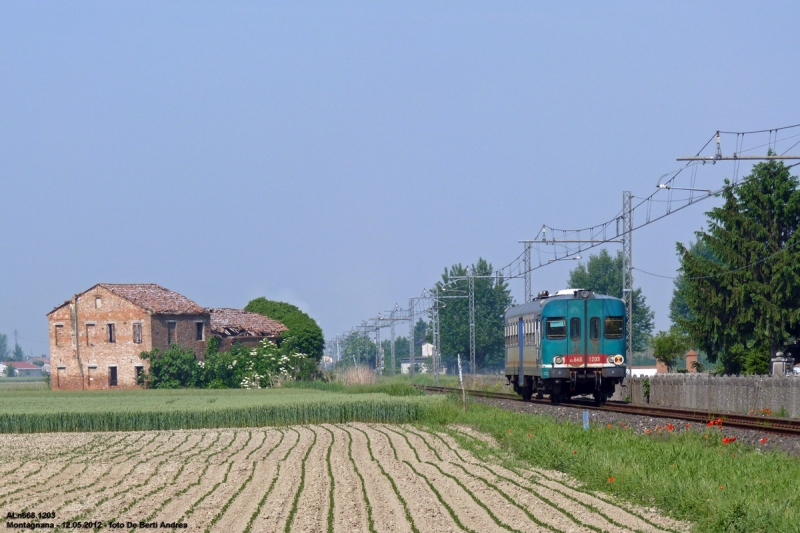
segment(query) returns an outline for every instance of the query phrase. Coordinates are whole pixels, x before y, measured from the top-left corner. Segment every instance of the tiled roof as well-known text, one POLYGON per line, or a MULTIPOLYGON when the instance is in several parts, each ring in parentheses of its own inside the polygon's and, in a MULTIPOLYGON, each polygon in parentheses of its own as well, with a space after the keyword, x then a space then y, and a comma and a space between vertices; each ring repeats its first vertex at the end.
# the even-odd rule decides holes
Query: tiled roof
POLYGON ((6 362, 18 370, 41 370, 41 367, 26 362, 14 361, 6 362))
POLYGON ((155 284, 108 284, 102 283, 98 285, 146 310, 159 314, 203 314, 205 309, 186 297, 180 294, 155 284))
POLYGON ((209 308, 212 333, 221 337, 244 336, 257 336, 278 337, 281 332, 287 329, 282 323, 259 314, 231 308, 209 308))

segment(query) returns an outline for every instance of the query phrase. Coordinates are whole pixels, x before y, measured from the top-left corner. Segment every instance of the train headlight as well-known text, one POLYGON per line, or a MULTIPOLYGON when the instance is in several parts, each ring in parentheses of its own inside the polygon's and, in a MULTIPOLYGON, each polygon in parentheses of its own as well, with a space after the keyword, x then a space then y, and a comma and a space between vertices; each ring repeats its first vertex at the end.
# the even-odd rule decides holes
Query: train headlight
POLYGON ((619 365, 623 364, 624 362, 624 358, 623 356, 619 354, 614 356, 614 364, 619 365))
POLYGON ((557 364, 563 364, 564 359, 560 356, 556 356, 554 359, 554 363, 557 364))
POLYGON ((615 356, 613 355, 611 355, 607 357, 607 363, 611 364, 615 364, 615 356))

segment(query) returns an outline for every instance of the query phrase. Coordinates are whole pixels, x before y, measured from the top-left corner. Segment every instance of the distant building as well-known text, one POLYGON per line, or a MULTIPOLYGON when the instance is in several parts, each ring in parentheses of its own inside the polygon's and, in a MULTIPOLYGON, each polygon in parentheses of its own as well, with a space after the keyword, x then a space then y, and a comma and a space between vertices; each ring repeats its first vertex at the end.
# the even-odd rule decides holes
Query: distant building
POLYGON ((184 296, 155 284, 104 284, 100 283, 79 294, 55 308, 48 315, 50 343, 51 388, 68 390, 130 388, 140 387, 149 363, 138 356, 157 348, 163 350, 174 344, 191 349, 199 360, 202 356, 208 339, 213 336, 221 339, 220 350, 228 349, 235 341, 251 346, 265 338, 277 341, 286 326, 264 316, 236 309, 222 308, 206 309, 184 296))
POLYGON ((31 364, 27 362, 15 361, 11 361, 7 364, 15 369, 15 375, 19 377, 42 377, 42 368, 38 366, 31 364))
MULTIPOLYGON (((407 356, 406 358, 401 358, 400 361, 401 374, 410 374, 411 360, 407 356)), ((415 358, 415 372, 420 373, 428 373, 428 369, 427 365, 423 364, 423 359, 419 358, 415 358)))
POLYGON ((691 349, 686 353, 685 358, 686 368, 687 372, 692 373, 696 373, 697 371, 695 364, 698 360, 698 354, 695 350, 691 349))
POLYGON ((63 389, 75 390, 88 389, 133 388, 141 385, 147 362, 139 357, 139 353, 158 348, 164 350, 174 343, 192 349, 197 357, 203 354, 206 339, 211 334, 209 312, 186 297, 155 284, 97 284, 55 308, 48 314, 52 376, 50 385, 54 390, 63 389))
POLYGON ((281 333, 287 329, 283 324, 260 314, 245 311, 240 309, 226 308, 209 308, 212 335, 221 339, 219 350, 223 351, 229 349, 233 344, 238 342, 244 345, 253 346, 264 339, 269 339, 274 342, 278 341, 281 333))
MULTIPOLYGON (((627 374, 634 377, 649 376, 655 375, 660 372, 657 366, 627 366, 627 374)), ((663 366, 665 373, 666 369, 666 366, 663 366)))
POLYGON ((4 363, 0 363, 0 376, 4 376, 6 375, 7 365, 4 363))
MULTIPOLYGON (((698 361, 698 353, 691 349, 685 354, 685 368, 687 372, 696 374, 697 370, 694 364, 698 361)), ((640 374, 643 375, 653 375, 657 373, 660 374, 669 372, 668 367, 663 363, 657 360, 656 366, 647 368, 654 368, 657 370, 652 374, 640 374)), ((638 367, 643 369, 646 367, 638 367)), ((675 371, 677 371, 676 367, 675 371)))
POLYGON ((425 358, 432 357, 434 348, 433 344, 429 343, 425 343, 421 345, 422 353, 422 358, 425 358))

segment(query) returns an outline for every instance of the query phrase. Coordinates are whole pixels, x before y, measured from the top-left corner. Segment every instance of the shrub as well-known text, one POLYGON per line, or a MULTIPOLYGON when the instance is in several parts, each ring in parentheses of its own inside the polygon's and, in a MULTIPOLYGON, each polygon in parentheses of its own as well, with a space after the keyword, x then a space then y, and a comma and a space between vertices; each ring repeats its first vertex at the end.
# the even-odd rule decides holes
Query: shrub
POLYGON ((257 313, 268 317, 281 323, 288 328, 281 335, 281 345, 286 345, 286 349, 295 352, 306 354, 317 361, 322 357, 325 344, 323 334, 321 329, 315 320, 295 306, 284 302, 273 301, 260 297, 249 302, 245 308, 246 311, 257 313))
POLYGON ((142 352, 139 357, 149 361, 150 368, 145 378, 153 388, 180 388, 201 386, 202 380, 202 369, 195 357, 193 352, 190 348, 185 349, 174 343, 162 353, 156 348, 149 352, 142 352))

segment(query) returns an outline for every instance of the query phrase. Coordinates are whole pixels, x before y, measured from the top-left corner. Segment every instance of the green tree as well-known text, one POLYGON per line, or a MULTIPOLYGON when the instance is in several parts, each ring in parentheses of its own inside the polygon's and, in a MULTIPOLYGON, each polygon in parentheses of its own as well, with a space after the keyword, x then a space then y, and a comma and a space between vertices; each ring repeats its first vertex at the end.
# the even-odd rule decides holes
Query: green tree
POLYGON ((689 348, 689 339, 687 335, 677 327, 673 327, 668 331, 660 331, 652 337, 651 342, 656 360, 666 365, 669 371, 672 371, 679 360, 683 359, 689 348))
POLYGON ((414 325, 414 348, 415 358, 422 358, 422 345, 427 342, 429 326, 428 322, 420 318, 414 325))
MULTIPOLYGON (((501 278, 494 277, 492 265, 482 258, 470 268, 476 277, 474 280, 476 359, 477 369, 501 367, 505 360, 504 322, 503 313, 513 302, 506 282, 501 278)), ((468 298, 443 298, 440 303, 440 325, 442 360, 444 364, 453 364, 460 353, 463 361, 469 361, 470 349, 469 320, 469 307, 468 298)), ((468 281, 464 279, 452 279, 466 276, 468 270, 459 263, 445 270, 440 281, 435 285, 439 296, 468 296, 468 281)))
MULTIPOLYGON (((401 359, 408 358, 409 356, 409 346, 408 339, 404 336, 399 336, 395 338, 395 372, 399 374, 401 366, 401 359)), ((383 349, 387 374, 391 372, 391 340, 382 340, 381 344, 383 349)))
POLYGON ((0 334, 0 361, 3 361, 7 359, 9 353, 8 344, 8 337, 4 334, 0 334))
POLYGON ((149 352, 142 352, 139 357, 149 361, 149 370, 145 379, 149 381, 151 387, 171 389, 180 388, 196 387, 202 385, 202 369, 195 357, 192 349, 173 344, 162 352, 156 348, 149 352))
POLYGON ((342 357, 342 365, 347 366, 354 363, 361 364, 374 368, 375 366, 376 351, 377 351, 375 342, 369 338, 367 334, 360 332, 352 332, 343 340, 342 357))
MULTIPOLYGON (((622 252, 618 252, 614 258, 604 248, 599 254, 591 255, 586 265, 582 262, 569 273, 568 287, 589 289, 599 294, 604 294, 618 298, 622 298, 622 252)), ((641 288, 634 288, 633 295, 632 324, 629 328, 633 335, 632 342, 634 352, 642 352, 646 350, 654 327, 654 313, 647 304, 641 288)))
POLYGON ((266 316, 284 324, 288 329, 281 334, 281 345, 286 344, 288 351, 304 354, 319 361, 323 355, 325 344, 323 333, 316 321, 297 307, 289 303, 273 301, 260 297, 249 302, 245 308, 246 311, 257 313, 266 316))
POLYGON ((12 355, 12 359, 16 361, 23 361, 24 359, 24 352, 20 345, 15 343, 15 347, 12 355))
POLYGON ((708 230, 695 233, 697 238, 713 255, 711 259, 693 253, 679 242, 677 247, 686 286, 685 297, 686 303, 693 316, 677 319, 679 323, 706 354, 712 363, 719 363, 725 373, 767 373, 770 357, 800 336, 800 252, 797 229, 800 222, 800 193, 797 179, 782 162, 770 161, 755 165, 751 174, 736 185, 726 180, 722 193, 723 205, 707 212, 708 230))
MULTIPOLYGON (((683 273, 679 272, 674 281, 673 297, 670 303, 670 319, 674 326, 681 327, 681 321, 692 321, 695 317, 688 305, 687 300, 687 294, 690 289, 683 273)), ((699 241, 690 243, 688 251, 694 256, 702 257, 707 260, 714 261, 713 254, 703 241, 699 241)))

